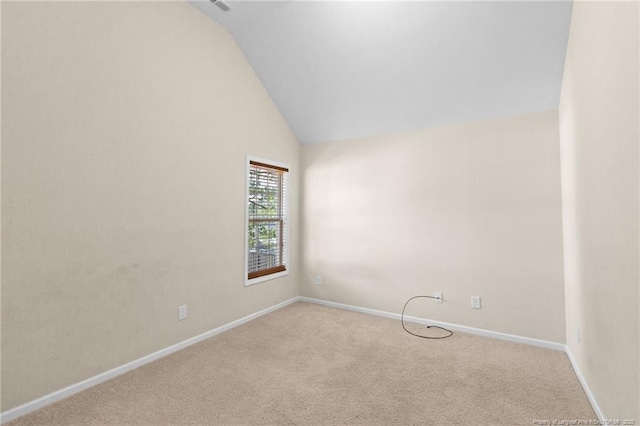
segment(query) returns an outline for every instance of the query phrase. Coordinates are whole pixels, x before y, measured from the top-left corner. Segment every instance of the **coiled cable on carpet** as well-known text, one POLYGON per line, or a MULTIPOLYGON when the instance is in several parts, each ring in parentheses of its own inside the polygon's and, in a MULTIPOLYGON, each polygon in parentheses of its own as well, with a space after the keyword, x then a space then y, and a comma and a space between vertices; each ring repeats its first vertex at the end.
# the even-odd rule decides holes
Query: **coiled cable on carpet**
POLYGON ((454 334, 452 331, 440 326, 432 325, 426 327, 429 328, 437 328, 449 333, 448 335, 442 336, 429 336, 417 334, 410 331, 406 328, 404 320, 404 316, 405 310, 410 301, 417 298, 427 298, 440 300, 438 297, 430 296, 426 296, 418 295, 420 296, 415 296, 408 299, 403 308, 401 316, 401 323, 404 330, 408 333, 414 336, 427 339, 442 339, 450 337, 454 334))

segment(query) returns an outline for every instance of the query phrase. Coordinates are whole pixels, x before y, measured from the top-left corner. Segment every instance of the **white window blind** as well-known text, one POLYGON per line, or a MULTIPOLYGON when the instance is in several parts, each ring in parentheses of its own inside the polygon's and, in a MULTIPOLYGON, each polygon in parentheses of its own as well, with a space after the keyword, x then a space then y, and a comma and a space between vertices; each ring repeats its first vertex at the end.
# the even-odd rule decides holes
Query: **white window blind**
POLYGON ((252 279, 280 272, 286 271, 286 228, 287 215, 286 202, 288 169, 255 161, 250 161, 248 179, 248 238, 247 279, 252 279))

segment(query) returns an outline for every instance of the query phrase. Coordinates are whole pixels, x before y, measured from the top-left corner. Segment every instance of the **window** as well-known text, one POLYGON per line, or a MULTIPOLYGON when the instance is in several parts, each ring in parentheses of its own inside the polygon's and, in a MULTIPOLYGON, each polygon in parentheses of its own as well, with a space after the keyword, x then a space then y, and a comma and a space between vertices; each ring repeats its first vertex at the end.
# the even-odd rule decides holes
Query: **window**
POLYGON ((287 220, 288 208, 287 180, 289 171, 287 166, 265 160, 248 158, 247 206, 247 248, 245 285, 247 285, 278 277, 287 274, 288 224, 287 220))

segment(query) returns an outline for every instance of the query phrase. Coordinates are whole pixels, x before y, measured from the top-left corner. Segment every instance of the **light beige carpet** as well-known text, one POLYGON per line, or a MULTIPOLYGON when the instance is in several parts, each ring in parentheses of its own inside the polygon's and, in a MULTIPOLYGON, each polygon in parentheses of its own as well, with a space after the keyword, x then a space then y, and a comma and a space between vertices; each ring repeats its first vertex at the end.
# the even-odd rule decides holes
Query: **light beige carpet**
MULTIPOLYGON (((398 425, 533 424, 535 420, 594 419, 595 415, 564 353, 460 333, 443 340, 425 340, 406 334, 398 321, 303 303, 297 303, 270 314, 11 422, 11 426, 41 424, 108 425, 225 424, 293 424, 308 425, 323 424, 398 425)), ((424 326, 410 324, 411 330, 424 331, 424 326)))

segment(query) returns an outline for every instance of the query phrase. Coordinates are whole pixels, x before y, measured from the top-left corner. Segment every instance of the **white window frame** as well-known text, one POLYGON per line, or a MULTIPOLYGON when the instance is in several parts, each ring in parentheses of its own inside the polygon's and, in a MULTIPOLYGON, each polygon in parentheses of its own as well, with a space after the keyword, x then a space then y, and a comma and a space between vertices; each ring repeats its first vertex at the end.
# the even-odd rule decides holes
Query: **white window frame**
POLYGON ((244 273, 244 287, 249 286, 270 280, 280 278, 289 274, 289 248, 290 198, 290 182, 289 175, 291 172, 291 167, 287 164, 259 157, 247 155, 246 159, 245 194, 244 200, 245 208, 245 219, 244 223, 245 231, 245 250, 244 273), (283 263, 287 270, 263 276, 250 279, 248 277, 249 247, 249 210, 248 206, 250 173, 250 161, 252 161, 285 168, 289 170, 284 176, 285 182, 285 192, 283 195, 283 204, 285 220, 284 223, 283 236, 284 242, 283 263))

